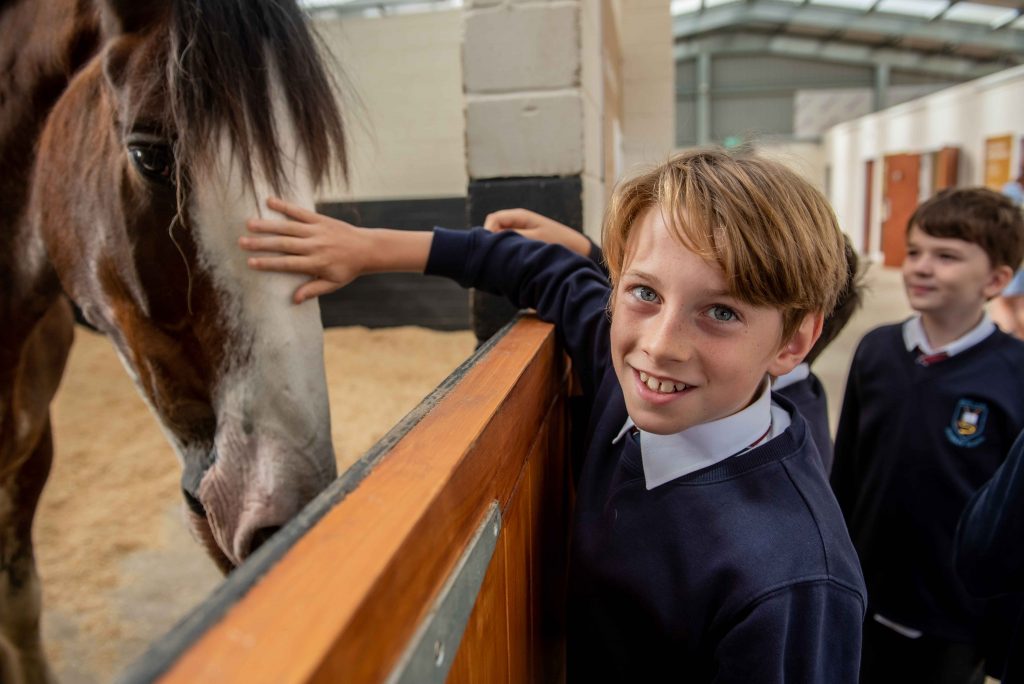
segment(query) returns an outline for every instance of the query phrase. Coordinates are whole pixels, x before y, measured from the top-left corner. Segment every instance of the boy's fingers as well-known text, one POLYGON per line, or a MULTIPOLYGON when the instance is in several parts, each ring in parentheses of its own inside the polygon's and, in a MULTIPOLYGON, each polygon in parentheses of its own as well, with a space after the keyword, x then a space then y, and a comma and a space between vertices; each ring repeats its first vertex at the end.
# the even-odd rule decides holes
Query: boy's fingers
POLYGON ((484 227, 493 232, 501 230, 515 230, 519 231, 526 230, 536 227, 536 220, 537 215, 530 211, 520 208, 500 210, 491 213, 485 218, 484 227))
POLYGON ((332 281, 320 279, 315 279, 299 287, 295 292, 294 299, 296 303, 301 303, 305 300, 323 295, 339 289, 341 285, 332 281))
POLYGON ((250 232, 259 233, 268 233, 296 237, 305 237, 309 235, 313 232, 309 224, 286 220, 278 219, 264 219, 254 218, 247 221, 247 227, 250 232))
POLYGON ((484 222, 484 228, 489 231, 496 232, 511 227, 506 224, 508 210, 500 210, 487 215, 484 222))
POLYGON ((262 256, 260 257, 249 257, 247 261, 248 266, 256 270, 296 273, 307 273, 312 274, 314 267, 309 258, 302 256, 262 256))
POLYGON ((239 239, 239 244, 244 250, 259 252, 276 252, 297 255, 308 255, 312 249, 304 239, 274 235, 270 236, 248 237, 244 236, 239 239))
POLYGON ((267 199, 267 206, 271 209, 279 212, 294 219, 308 223, 316 222, 322 217, 315 212, 295 204, 286 201, 276 197, 271 197, 267 199))

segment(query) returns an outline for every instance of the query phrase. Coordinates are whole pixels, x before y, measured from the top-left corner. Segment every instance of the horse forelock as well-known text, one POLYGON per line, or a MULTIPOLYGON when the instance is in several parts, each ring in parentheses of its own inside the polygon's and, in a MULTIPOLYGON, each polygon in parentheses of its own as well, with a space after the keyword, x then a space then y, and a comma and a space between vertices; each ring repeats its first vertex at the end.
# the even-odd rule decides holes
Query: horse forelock
POLYGON ((169 19, 169 53, 166 61, 169 110, 176 135, 175 154, 182 169, 198 168, 210 163, 220 135, 226 135, 252 187, 253 169, 257 166, 279 194, 287 189, 288 174, 282 164, 283 157, 271 99, 272 81, 288 84, 284 91, 286 109, 297 132, 299 149, 306 155, 314 183, 318 184, 335 171, 346 173, 346 148, 343 122, 335 94, 334 82, 322 64, 320 48, 306 22, 305 16, 292 0, 176 0, 169 19))

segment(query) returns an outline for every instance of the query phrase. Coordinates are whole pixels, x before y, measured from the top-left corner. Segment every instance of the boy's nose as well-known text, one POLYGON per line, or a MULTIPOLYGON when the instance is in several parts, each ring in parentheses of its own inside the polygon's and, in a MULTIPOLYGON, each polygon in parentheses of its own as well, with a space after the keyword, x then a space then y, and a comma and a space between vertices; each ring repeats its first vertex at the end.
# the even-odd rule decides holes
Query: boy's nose
POLYGON ((686 337, 683 333, 683 326, 673 317, 666 316, 653 320, 645 332, 643 349, 652 359, 662 362, 676 362, 686 360, 690 355, 690 347, 686 337))
POLYGON ((927 273, 931 271, 933 265, 930 259, 925 256, 917 256, 913 257, 907 257, 907 265, 912 272, 919 273, 927 273))

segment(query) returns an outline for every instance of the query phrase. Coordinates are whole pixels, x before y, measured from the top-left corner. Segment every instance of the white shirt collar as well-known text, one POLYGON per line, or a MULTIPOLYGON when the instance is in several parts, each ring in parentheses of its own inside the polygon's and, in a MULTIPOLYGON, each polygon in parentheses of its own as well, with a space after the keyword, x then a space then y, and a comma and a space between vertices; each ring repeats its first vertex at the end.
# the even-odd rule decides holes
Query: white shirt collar
MULTIPOLYGON (((784 432, 790 426, 790 416, 785 410, 772 402, 767 380, 762 386, 759 396, 750 406, 730 416, 695 426, 671 435, 658 435, 640 431, 640 447, 646 486, 648 490, 675 479, 717 463, 746 450, 767 435, 768 440, 784 432)), ((628 417, 623 427, 613 441, 614 444, 636 425, 628 417)))
POLYGON ((772 390, 780 390, 788 386, 795 384, 808 378, 810 374, 810 366, 806 363, 799 363, 793 370, 786 374, 776 378, 772 384, 772 390))
POLYGON ((920 315, 916 315, 906 321, 903 326, 902 331, 905 347, 909 352, 919 347, 924 354, 932 354, 944 352, 951 357, 968 349, 984 340, 994 332, 996 327, 986 311, 979 324, 959 338, 948 344, 938 348, 933 348, 927 338, 920 315))

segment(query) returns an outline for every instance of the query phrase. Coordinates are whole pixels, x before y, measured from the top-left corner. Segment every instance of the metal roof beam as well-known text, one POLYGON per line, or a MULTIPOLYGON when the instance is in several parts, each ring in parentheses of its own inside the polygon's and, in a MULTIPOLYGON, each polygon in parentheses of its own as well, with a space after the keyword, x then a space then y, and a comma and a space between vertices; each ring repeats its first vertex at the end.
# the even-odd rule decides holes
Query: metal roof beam
POLYGON ((868 66, 887 65, 892 69, 917 73, 941 75, 957 80, 978 78, 1003 69, 1005 65, 988 64, 950 56, 927 55, 907 50, 897 50, 779 35, 775 36, 736 33, 688 40, 675 45, 676 62, 695 58, 704 52, 713 55, 769 54, 802 59, 810 59, 868 66))
POLYGON ((676 41, 730 29, 759 26, 788 26, 830 30, 840 29, 860 33, 872 33, 891 38, 919 38, 946 44, 980 47, 995 52, 1024 53, 1024 31, 1006 28, 993 30, 986 26, 944 21, 924 21, 920 18, 875 12, 859 12, 810 4, 798 5, 770 0, 749 0, 705 9, 702 13, 677 15, 673 19, 673 28, 676 41))

